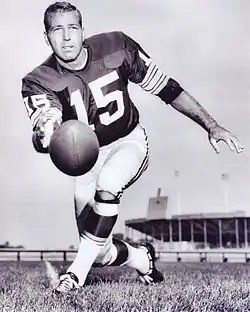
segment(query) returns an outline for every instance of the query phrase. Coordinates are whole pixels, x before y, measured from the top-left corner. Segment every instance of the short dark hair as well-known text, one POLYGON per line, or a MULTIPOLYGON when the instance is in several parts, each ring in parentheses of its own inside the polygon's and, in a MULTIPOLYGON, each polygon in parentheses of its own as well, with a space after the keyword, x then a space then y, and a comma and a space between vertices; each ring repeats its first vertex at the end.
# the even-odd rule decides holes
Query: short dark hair
POLYGON ((44 24, 46 32, 48 32, 50 27, 50 21, 52 17, 52 15, 58 12, 69 12, 76 11, 78 15, 79 21, 80 26, 82 27, 82 16, 80 12, 75 6, 68 2, 56 2, 52 4, 45 10, 44 17, 44 24))

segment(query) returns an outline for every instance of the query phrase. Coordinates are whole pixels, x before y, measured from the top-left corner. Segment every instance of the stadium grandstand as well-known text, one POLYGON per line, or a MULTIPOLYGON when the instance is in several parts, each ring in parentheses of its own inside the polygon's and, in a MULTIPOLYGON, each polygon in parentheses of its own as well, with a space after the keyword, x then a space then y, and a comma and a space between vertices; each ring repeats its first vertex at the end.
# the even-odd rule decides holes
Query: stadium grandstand
POLYGON ((223 213, 180 214, 171 216, 166 219, 168 202, 168 196, 160 196, 161 189, 158 189, 157 196, 149 199, 148 209, 146 218, 125 220, 125 237, 138 244, 142 241, 151 241, 155 246, 157 250, 160 254, 170 254, 172 252, 178 255, 177 251, 186 255, 189 253, 194 255, 200 254, 204 259, 204 255, 216 253, 223 255, 222 260, 226 262, 228 258, 224 253, 233 254, 247 252, 243 255, 248 262, 248 250, 250 256, 250 217, 246 216, 245 211, 238 211, 223 213))

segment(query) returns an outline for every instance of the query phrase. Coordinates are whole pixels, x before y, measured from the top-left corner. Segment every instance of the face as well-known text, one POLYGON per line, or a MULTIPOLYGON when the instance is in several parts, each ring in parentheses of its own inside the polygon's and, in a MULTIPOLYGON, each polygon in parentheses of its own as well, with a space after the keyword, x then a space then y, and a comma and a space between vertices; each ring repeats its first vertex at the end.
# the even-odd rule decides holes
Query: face
POLYGON ((45 38, 47 42, 51 47, 56 56, 60 59, 65 62, 71 62, 76 60, 82 50, 82 46, 84 38, 83 31, 79 23, 77 12, 73 11, 71 12, 59 12, 52 14, 50 21, 50 28, 46 34, 45 33, 45 38))

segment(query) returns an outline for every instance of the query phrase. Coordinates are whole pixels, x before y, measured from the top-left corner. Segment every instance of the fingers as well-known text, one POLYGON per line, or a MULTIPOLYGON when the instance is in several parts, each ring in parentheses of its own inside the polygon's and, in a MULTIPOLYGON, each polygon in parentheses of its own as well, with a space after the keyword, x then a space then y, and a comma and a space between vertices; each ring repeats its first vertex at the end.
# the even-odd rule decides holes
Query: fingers
POLYGON ((47 136, 46 135, 43 139, 43 143, 42 144, 43 148, 47 148, 49 144, 50 140, 51 139, 47 136))
POLYGON ((220 151, 219 147, 215 138, 211 137, 209 141, 216 153, 219 154, 220 152, 220 151))
POLYGON ((45 127, 44 128, 44 137, 42 141, 43 148, 47 148, 49 145, 51 138, 52 135, 54 131, 54 126, 52 122, 47 122, 45 127))
POLYGON ((231 134, 229 134, 229 136, 222 141, 225 141, 229 147, 231 151, 237 151, 235 152, 239 153, 243 152, 243 147, 239 142, 237 138, 231 134))
POLYGON ((233 144, 234 150, 238 151, 236 152, 239 153, 243 152, 244 148, 239 142, 237 138, 233 136, 231 138, 230 144, 231 143, 232 146, 233 144))
POLYGON ((227 144, 229 147, 231 151, 235 151, 236 148, 231 138, 226 139, 224 140, 227 144))
POLYGON ((239 142, 237 138, 231 135, 227 138, 222 138, 219 140, 217 140, 213 137, 210 138, 210 143, 214 149, 217 154, 221 153, 220 152, 219 147, 217 142, 219 142, 221 140, 225 142, 227 144, 231 151, 237 151, 235 152, 239 153, 243 152, 243 147, 239 142))
POLYGON ((40 140, 44 149, 48 147, 50 143, 51 137, 54 131, 61 123, 62 122, 60 113, 55 114, 55 110, 48 110, 46 111, 41 111, 40 115, 39 116, 39 121, 38 128, 40 140))

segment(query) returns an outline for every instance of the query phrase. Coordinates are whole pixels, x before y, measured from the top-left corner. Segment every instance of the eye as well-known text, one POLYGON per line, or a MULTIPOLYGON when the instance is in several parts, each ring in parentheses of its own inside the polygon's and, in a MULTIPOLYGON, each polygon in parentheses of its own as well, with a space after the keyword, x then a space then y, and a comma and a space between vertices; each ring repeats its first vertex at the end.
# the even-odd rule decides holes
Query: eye
POLYGON ((70 29, 74 30, 78 30, 78 27, 76 26, 71 26, 70 29))
POLYGON ((56 27, 58 28, 54 28, 54 32, 59 32, 57 31, 62 30, 62 28, 56 27))

